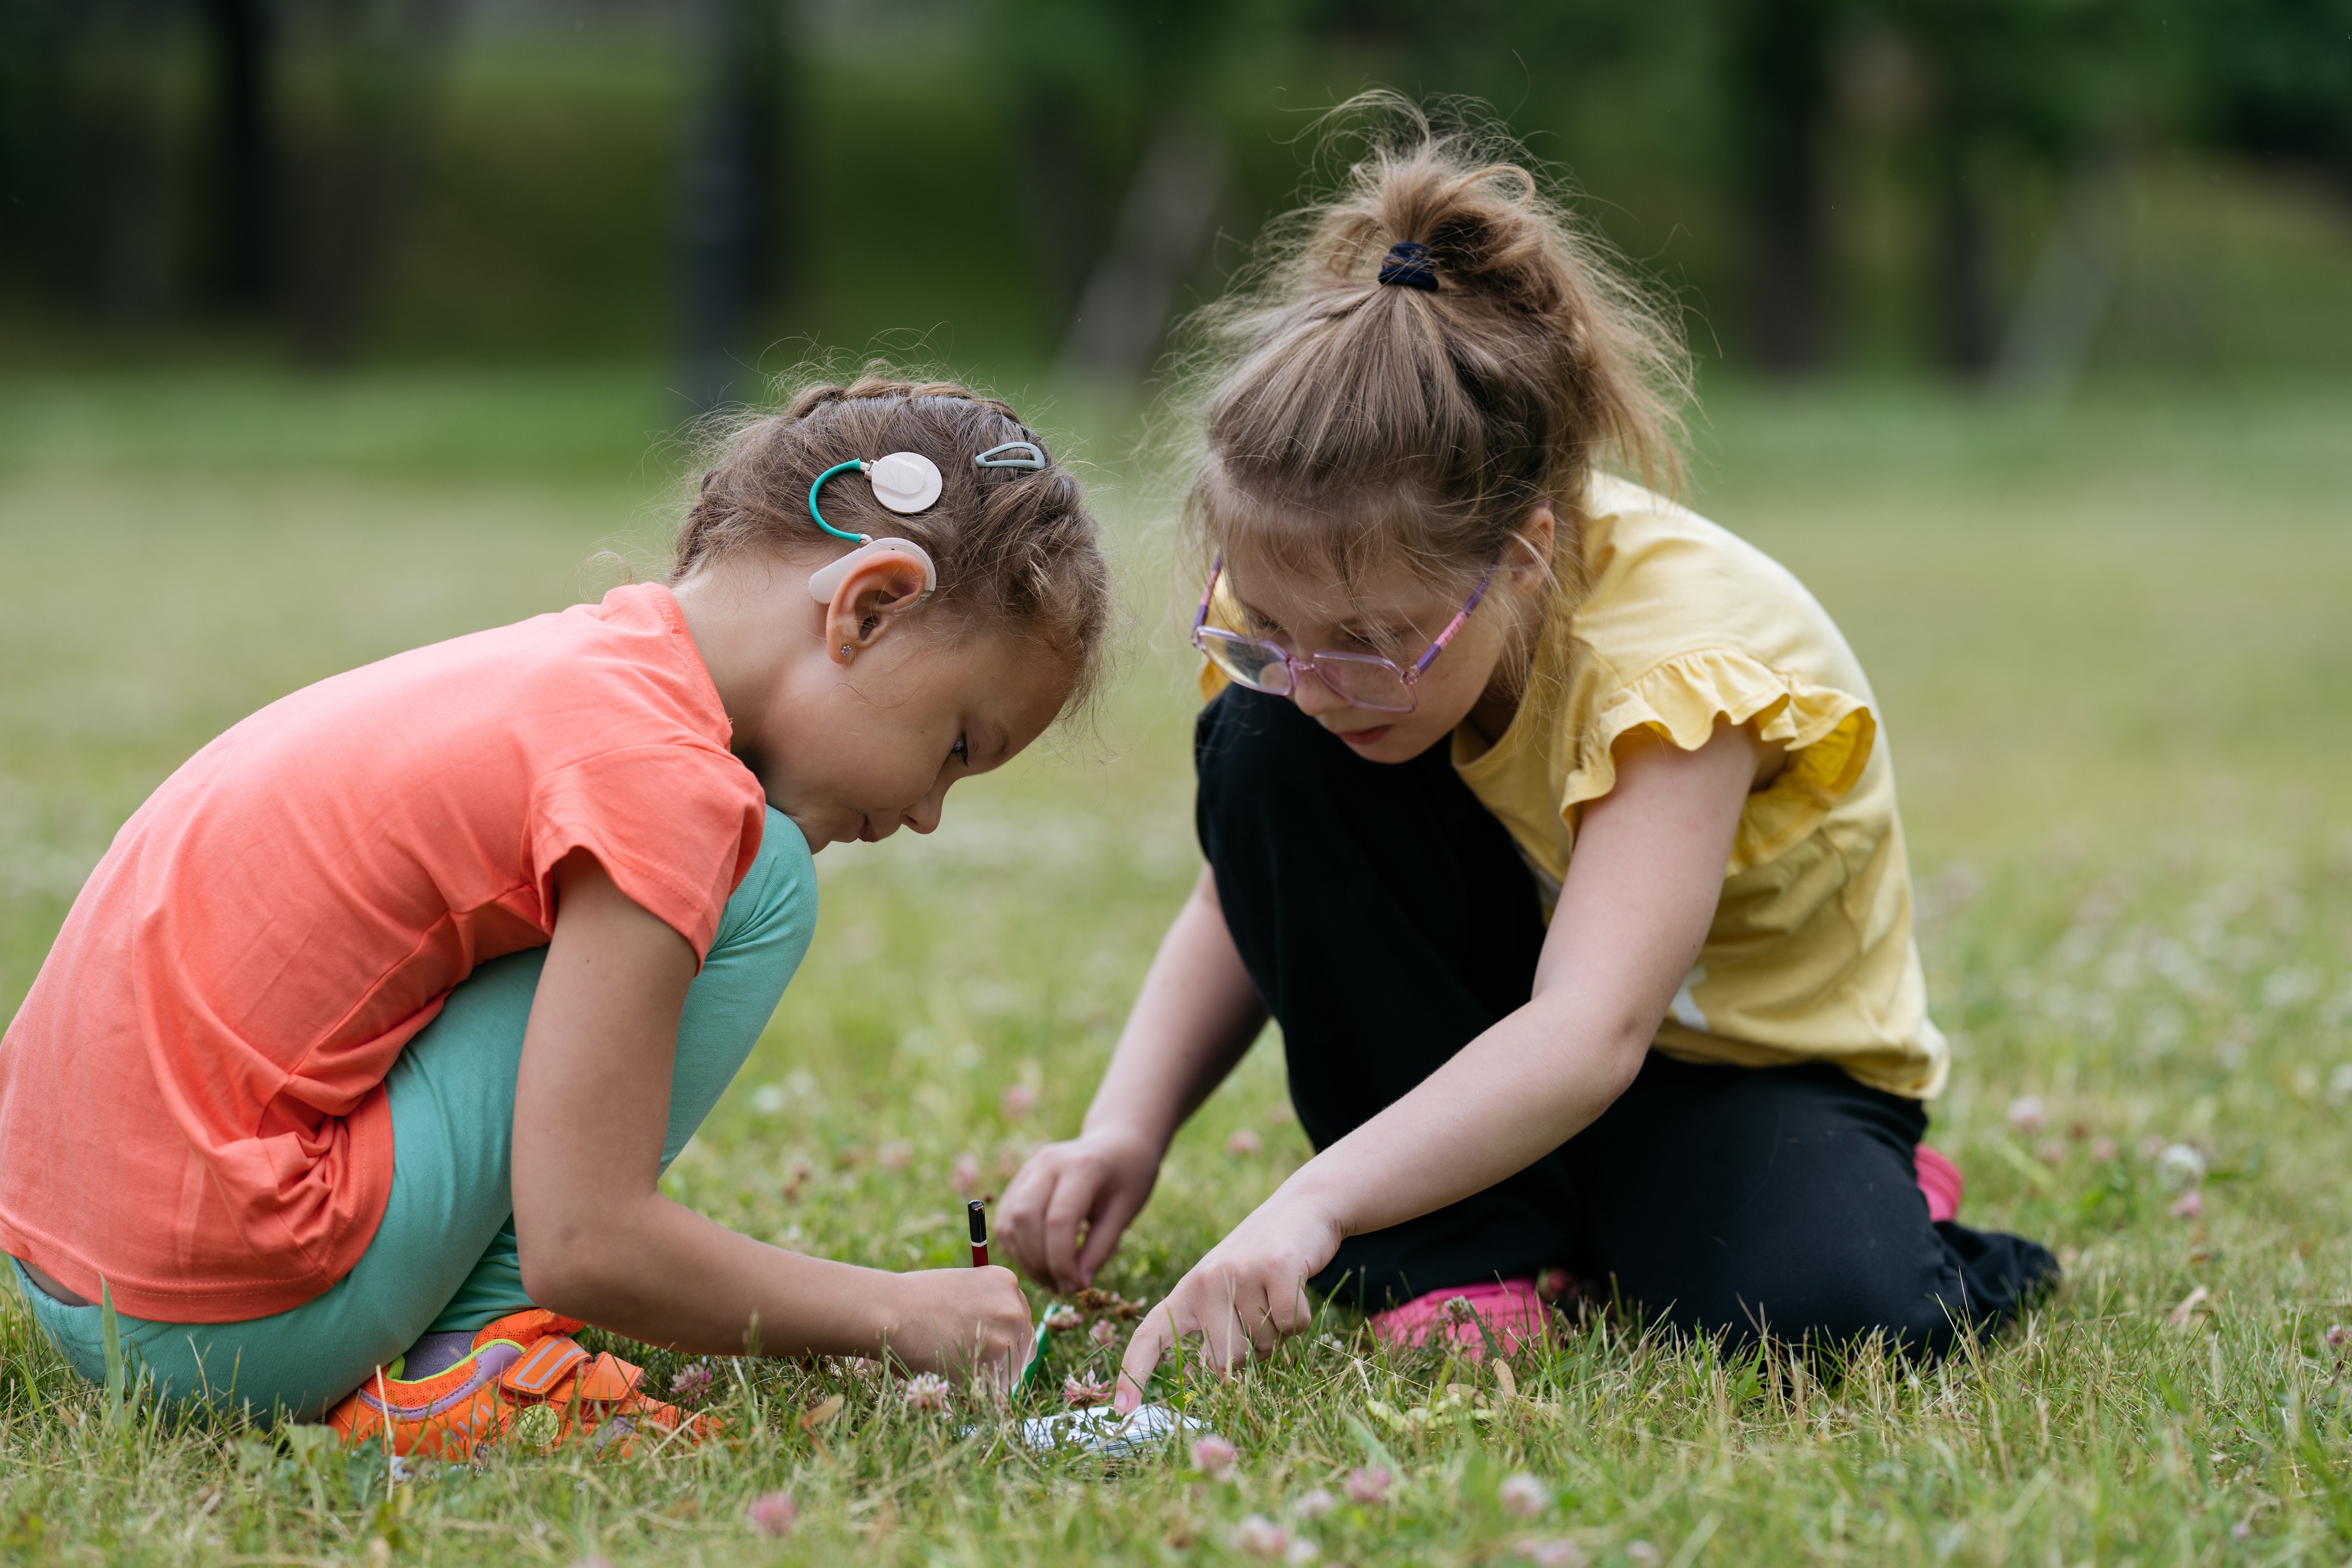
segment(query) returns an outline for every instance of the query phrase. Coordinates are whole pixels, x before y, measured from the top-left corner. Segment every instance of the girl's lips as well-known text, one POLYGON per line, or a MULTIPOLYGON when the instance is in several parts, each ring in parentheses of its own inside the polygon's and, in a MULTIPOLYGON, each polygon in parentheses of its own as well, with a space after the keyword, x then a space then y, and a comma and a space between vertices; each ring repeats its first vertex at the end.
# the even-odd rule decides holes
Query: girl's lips
POLYGON ((875 831, 873 823, 870 817, 861 814, 858 839, 864 842, 877 842, 878 837, 875 831))
POLYGON ((1353 746, 1360 748, 1376 744, 1390 733, 1394 725, 1380 725, 1351 731, 1339 731, 1339 738, 1353 746))

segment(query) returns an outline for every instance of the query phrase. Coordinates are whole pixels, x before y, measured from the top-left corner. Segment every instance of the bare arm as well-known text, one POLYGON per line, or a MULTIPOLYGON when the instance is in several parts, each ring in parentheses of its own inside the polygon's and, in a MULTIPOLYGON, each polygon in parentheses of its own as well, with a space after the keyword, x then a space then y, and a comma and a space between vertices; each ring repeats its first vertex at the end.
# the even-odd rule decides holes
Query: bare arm
POLYGON ((1202 1334, 1213 1363, 1226 1366, 1306 1323, 1305 1281, 1328 1263, 1345 1237, 1385 1228, 1488 1188, 1561 1144, 1604 1111, 1637 1075, 1664 1011, 1696 955, 1712 919, 1741 805, 1760 767, 1761 751, 1746 732, 1720 726, 1708 744, 1689 754, 1651 739, 1621 746, 1616 789, 1585 810, 1574 857, 1538 963, 1531 1000, 1479 1036, 1412 1091, 1310 1161, 1195 1267, 1139 1328, 1126 1353, 1119 1403, 1130 1407, 1165 1350, 1180 1335, 1202 1334))
POLYGON ((696 961, 684 938, 624 894, 592 857, 577 852, 558 868, 559 915, 526 1032, 516 1097, 513 1167, 515 1221, 525 1288, 537 1303, 650 1342, 706 1353, 877 1353, 886 1346, 916 1366, 947 1370, 1026 1354, 1027 1308, 1009 1270, 952 1270, 898 1275, 820 1259, 759 1244, 663 1197, 656 1189, 678 1021, 696 961))
POLYGON ((1172 1134, 1231 1071, 1263 1028, 1267 1016, 1224 922, 1212 875, 1205 868, 1160 947, 1077 1138, 1040 1150, 1015 1177, 1000 1209, 1000 1224, 1024 1271, 1064 1290, 1083 1288, 1090 1280, 1149 1196, 1172 1134))
POLYGON ((1084 1131, 1119 1127, 1163 1149, 1174 1132, 1223 1081, 1263 1029, 1268 1017, 1225 924, 1213 874, 1204 867, 1191 895, 1172 923, 1146 976, 1110 1064, 1081 1127, 1084 1131))

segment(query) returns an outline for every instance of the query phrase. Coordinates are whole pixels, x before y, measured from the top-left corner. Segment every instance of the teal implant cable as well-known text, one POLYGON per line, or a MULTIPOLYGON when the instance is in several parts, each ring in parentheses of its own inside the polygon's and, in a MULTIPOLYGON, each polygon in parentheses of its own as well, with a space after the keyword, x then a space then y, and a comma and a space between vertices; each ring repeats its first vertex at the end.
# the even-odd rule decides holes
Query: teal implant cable
POLYGON ((861 546, 870 542, 869 536, 851 533, 835 527, 825 521, 819 510, 817 501, 818 493, 825 482, 835 475, 849 471, 865 471, 869 466, 865 460, 853 459, 832 466, 819 474, 810 488, 808 504, 810 513, 820 528, 832 536, 861 546))

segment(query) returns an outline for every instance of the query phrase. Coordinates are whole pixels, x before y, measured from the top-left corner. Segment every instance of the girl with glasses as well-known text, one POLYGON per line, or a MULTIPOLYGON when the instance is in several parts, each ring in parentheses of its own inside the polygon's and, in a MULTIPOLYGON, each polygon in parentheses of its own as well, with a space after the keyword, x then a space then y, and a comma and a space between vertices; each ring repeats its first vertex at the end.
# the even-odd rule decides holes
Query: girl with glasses
POLYGON ((1410 106, 1381 102, 1397 125, 1205 325, 1201 450, 1186 502, 1208 577, 1192 630, 1210 700, 1196 724, 1197 827, 1208 866, 1165 938, 1079 1136, 1039 1151, 1008 1191, 999 1219, 1024 1268, 1065 1290, 1088 1283, 1150 1193, 1168 1141, 1272 1018, 1280 1025, 1294 1105, 1318 1153, 1187 1274, 1138 1330, 1124 1359, 1123 1407, 1179 1336, 1227 1366, 1307 1323, 1310 1290, 1362 1305, 1393 1341, 1451 1335, 1469 1353, 1537 1331, 1564 1281, 1689 1332, 1822 1343, 1869 1338, 1930 1355, 2000 1321, 2056 1269, 2046 1249, 1957 1225, 1958 1173, 1919 1143, 1948 1055, 1927 1008, 1893 770, 1870 683, 1831 618, 1790 574, 1737 536, 1667 500, 1689 363, 1675 335, 1528 173, 1477 134, 1434 133, 1410 106))

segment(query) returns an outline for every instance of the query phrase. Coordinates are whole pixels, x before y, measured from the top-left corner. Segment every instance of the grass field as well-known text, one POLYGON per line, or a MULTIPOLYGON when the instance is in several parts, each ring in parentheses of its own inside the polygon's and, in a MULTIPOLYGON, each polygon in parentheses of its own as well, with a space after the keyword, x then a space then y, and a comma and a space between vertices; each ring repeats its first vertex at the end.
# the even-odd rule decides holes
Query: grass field
MULTIPOLYGON (((1873 668, 1902 780, 1937 1014, 1956 1040, 1956 1077, 1930 1136, 1968 1171, 1971 1222, 2046 1238, 2069 1262, 2068 1284, 2022 1329, 1955 1363, 1914 1370, 1865 1358, 1831 1378, 1656 1342, 1602 1319, 1516 1363, 1516 1398, 1488 1371, 1373 1352, 1343 1316, 1234 1384, 1189 1390, 1192 1411, 1240 1448, 1230 1478, 1205 1477, 1181 1452, 1118 1471, 1024 1455, 992 1413, 916 1414, 875 1382, 783 1365, 724 1366, 709 1401, 733 1423, 730 1443, 621 1464, 506 1451, 387 1489, 382 1460, 107 1401, 67 1374, 13 1298, 0 1293, 0 1559, 150 1562, 935 1563, 1305 1561, 1454 1563, 2345 1562, 2352 1556, 2352 1405, 2336 1323, 2352 1322, 2352 389, 2335 384, 2110 390, 2069 408, 1994 405, 1896 384, 1718 394, 1698 435, 1697 500, 1806 577, 1873 668), (798 1502, 790 1536, 760 1533, 746 1506, 776 1490, 798 1502), (1519 1471, 1542 1482, 1535 1514, 1511 1512, 1501 1483, 1519 1471), (1377 1467, 1394 1478, 1378 1501, 1351 1500, 1347 1477, 1377 1467), (2012 1126, 2010 1102, 2033 1095, 2044 1124, 2012 1126)), ((586 372, 310 384, 223 375, 0 384, 0 1017, 13 1013, 79 881, 125 814, 190 751, 256 705, 352 663, 593 593, 597 550, 656 547, 679 455, 647 377, 586 372)), ((1127 668, 1094 737, 1047 749, 955 795, 935 837, 828 849, 818 943, 741 1081, 668 1179, 678 1196, 755 1237, 887 1268, 955 1261, 958 1162, 997 1188, 1030 1143, 1073 1129, 1158 933, 1193 873, 1185 694, 1163 540, 1097 450, 1134 608, 1127 668)), ((1306 1154, 1266 1042, 1179 1139, 1157 1194, 1105 1283, 1152 1297, 1306 1154)))

